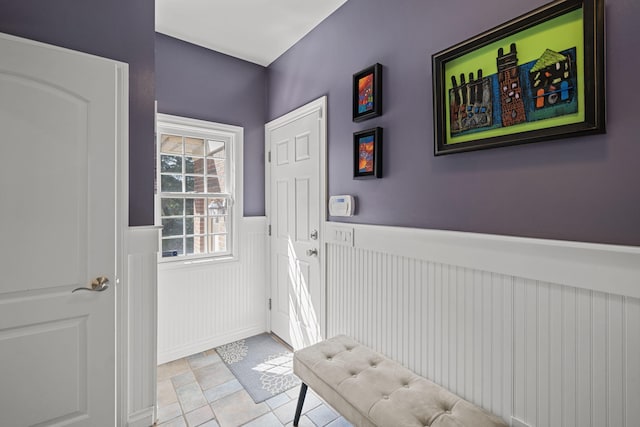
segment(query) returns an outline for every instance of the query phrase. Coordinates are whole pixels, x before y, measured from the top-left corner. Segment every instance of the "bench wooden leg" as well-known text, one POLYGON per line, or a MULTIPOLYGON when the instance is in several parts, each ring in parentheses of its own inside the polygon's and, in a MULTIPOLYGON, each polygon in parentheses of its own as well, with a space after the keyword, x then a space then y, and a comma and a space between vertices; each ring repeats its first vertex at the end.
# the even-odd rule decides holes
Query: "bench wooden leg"
POLYGON ((295 416, 293 422, 293 426, 296 427, 298 426, 299 421, 301 414, 304 402, 306 396, 307 388, 308 388, 306 384, 302 382, 301 386, 295 416))

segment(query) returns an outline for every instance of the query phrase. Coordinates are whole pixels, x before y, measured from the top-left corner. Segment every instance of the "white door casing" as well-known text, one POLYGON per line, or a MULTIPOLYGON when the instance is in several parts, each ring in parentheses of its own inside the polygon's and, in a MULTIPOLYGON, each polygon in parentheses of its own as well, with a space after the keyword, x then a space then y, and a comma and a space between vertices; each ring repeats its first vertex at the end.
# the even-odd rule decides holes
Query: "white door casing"
POLYGON ((325 303, 323 227, 326 217, 326 97, 322 97, 265 125, 267 161, 266 166, 266 210, 270 227, 269 258, 269 268, 271 308, 269 322, 271 331, 286 341, 296 350, 321 340, 325 332, 325 303))
POLYGON ((0 349, 0 424, 15 426, 46 425, 84 426, 114 426, 116 418, 115 399, 116 356, 115 308, 116 286, 121 268, 121 232, 126 203, 120 193, 126 180, 126 168, 119 164, 118 157, 127 146, 122 115, 126 108, 127 65, 109 60, 11 36, 0 34, 0 178, 1 207, 0 212, 0 349), (108 288, 101 292, 83 290, 72 293, 75 288, 86 287, 99 275, 109 278, 108 288))

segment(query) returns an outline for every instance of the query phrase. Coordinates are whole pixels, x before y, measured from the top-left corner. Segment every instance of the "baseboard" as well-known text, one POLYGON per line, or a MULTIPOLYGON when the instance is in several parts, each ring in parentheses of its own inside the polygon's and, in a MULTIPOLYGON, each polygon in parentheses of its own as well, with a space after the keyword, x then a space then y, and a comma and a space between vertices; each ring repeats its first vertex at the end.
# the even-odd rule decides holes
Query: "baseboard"
POLYGON ((158 354, 158 365, 162 364, 185 357, 217 347, 226 344, 265 332, 266 332, 263 323, 252 327, 234 331, 224 334, 218 335, 210 339, 202 340, 198 342, 164 352, 158 354))
POLYGON ((138 411, 129 415, 127 422, 127 427, 148 427, 153 425, 155 421, 154 418, 154 408, 150 407, 143 410, 138 411))

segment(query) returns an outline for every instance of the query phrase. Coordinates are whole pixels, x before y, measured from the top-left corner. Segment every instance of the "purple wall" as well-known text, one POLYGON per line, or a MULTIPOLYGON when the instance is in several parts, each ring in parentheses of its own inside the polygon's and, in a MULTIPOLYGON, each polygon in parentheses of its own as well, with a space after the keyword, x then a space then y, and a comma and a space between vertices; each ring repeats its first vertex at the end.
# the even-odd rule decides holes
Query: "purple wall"
POLYGON ((156 34, 156 92, 159 112, 240 126, 244 127, 244 215, 249 216, 264 215, 265 210, 264 197, 264 127, 266 120, 266 71, 264 67, 241 60, 213 51, 161 34, 156 34))
POLYGON ((41 1, 0 0, 0 32, 6 33, 129 63, 130 155, 130 225, 151 225, 154 221, 153 175, 154 157, 154 0, 87 0, 83 1, 71 0, 41 1))
POLYGON ((433 150, 431 54, 455 44, 544 4, 547 0, 486 0, 481 7, 471 7, 469 0, 450 0, 445 2, 369 0, 350 0, 269 67, 269 121, 319 96, 328 95, 329 194, 354 194, 357 198, 357 216, 345 221, 604 243, 640 245, 640 139, 636 128, 638 120, 635 105, 638 92, 629 83, 636 81, 640 62, 636 45, 640 35, 640 3, 635 0, 607 0, 607 66, 608 134, 436 157, 433 150), (357 124, 351 121, 351 75, 377 61, 384 65, 384 103, 382 116, 357 124), (376 126, 384 127, 384 178, 377 180, 352 180, 352 132, 376 126))
MULTIPOLYGON (((635 91, 628 87, 640 65, 635 44, 640 35, 636 22, 640 14, 640 3, 634 0, 607 0, 607 64, 608 134, 433 158, 432 100, 430 55, 547 2, 485 0, 483 14, 463 0, 434 3, 421 1, 351 0, 269 67, 265 93, 265 69, 158 35, 158 95, 159 111, 240 125, 245 128, 245 215, 264 214, 263 149, 263 123, 322 95, 329 96, 329 194, 355 194, 358 198, 358 214, 352 222, 394 225, 621 244, 640 245, 640 166, 640 146, 635 126, 635 91), (385 115, 359 124, 352 123, 350 111, 351 74, 378 61, 384 65, 385 115), (375 126, 385 127, 384 179, 357 181, 352 179, 352 132, 375 126), (177 57, 210 67, 206 69, 180 67, 177 57)), ((152 0, 26 2, 17 0, 0 0, 0 31, 130 63, 130 225, 153 224, 153 196, 154 4, 152 0)))

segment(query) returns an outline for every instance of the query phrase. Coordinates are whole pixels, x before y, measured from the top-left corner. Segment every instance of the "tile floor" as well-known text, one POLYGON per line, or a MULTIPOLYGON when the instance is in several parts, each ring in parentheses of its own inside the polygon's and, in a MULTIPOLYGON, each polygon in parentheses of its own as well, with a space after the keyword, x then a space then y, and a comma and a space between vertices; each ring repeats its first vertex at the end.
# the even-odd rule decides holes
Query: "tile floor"
MULTIPOLYGON (((165 364, 158 367, 158 426, 167 427, 192 427, 196 426, 211 427, 274 427, 291 426, 296 409, 299 387, 295 387, 258 404, 254 402, 214 350, 204 352, 165 364)), ((299 423, 299 427, 350 427, 351 425, 309 389, 303 409, 303 415, 299 423)))

